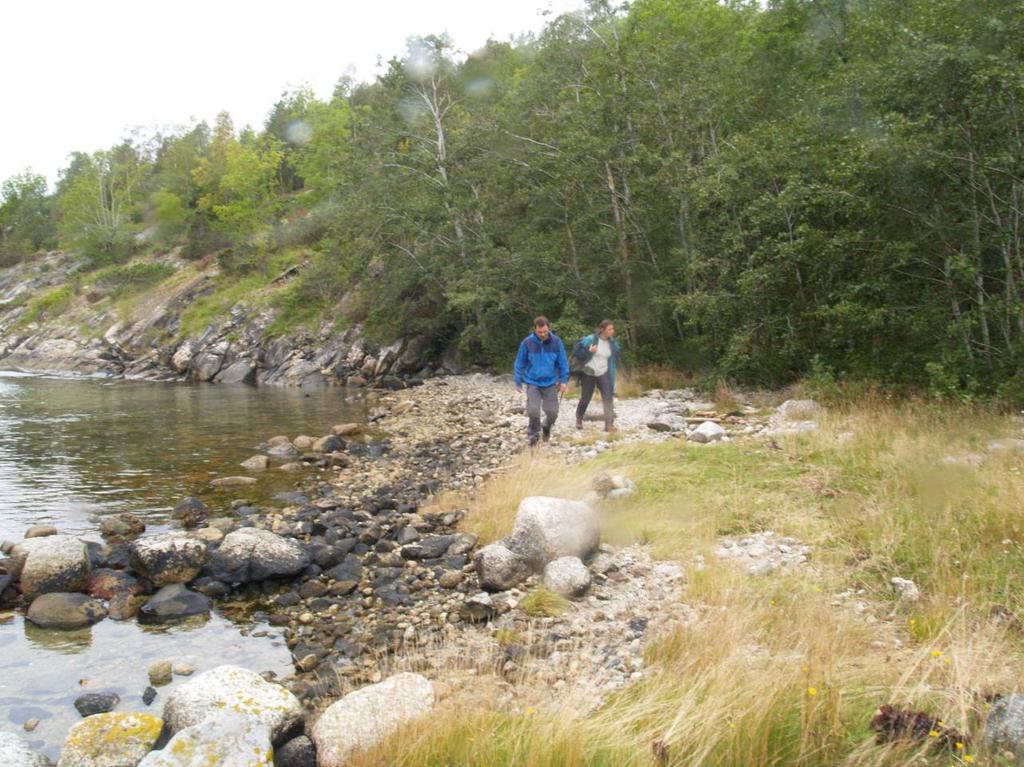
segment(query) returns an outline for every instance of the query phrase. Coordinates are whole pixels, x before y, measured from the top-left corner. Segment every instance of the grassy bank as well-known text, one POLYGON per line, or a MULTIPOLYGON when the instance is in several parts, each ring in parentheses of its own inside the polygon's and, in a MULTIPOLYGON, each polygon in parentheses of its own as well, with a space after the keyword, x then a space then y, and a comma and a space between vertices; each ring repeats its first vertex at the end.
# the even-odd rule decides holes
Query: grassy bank
POLYGON ((1024 592, 1024 455, 985 451, 990 439, 1019 434, 1020 423, 967 410, 870 402, 829 413, 816 434, 698 448, 679 441, 626 446, 569 471, 549 457, 525 457, 511 473, 494 479, 472 499, 468 527, 488 540, 508 532, 518 499, 542 486, 548 494, 580 495, 599 469, 621 471, 637 481, 639 494, 615 506, 606 538, 649 541, 659 556, 677 560, 687 568, 686 601, 698 609, 702 620, 657 638, 646 651, 652 673, 589 714, 543 690, 521 689, 523 700, 543 701, 516 714, 502 709, 480 684, 446 698, 434 714, 355 762, 362 767, 381 765, 810 765, 1007 764, 1000 755, 986 753, 978 736, 991 694, 1019 690, 1022 680, 1021 596, 1024 592), (770 529, 813 546, 810 566, 799 573, 753 578, 715 557, 717 537, 770 529), (923 742, 878 743, 869 723, 877 706, 887 703, 926 711, 942 721, 923 742), (913 579, 922 591, 919 602, 899 602, 888 587, 893 576, 913 579), (982 453, 985 459, 948 463, 943 457, 982 453))

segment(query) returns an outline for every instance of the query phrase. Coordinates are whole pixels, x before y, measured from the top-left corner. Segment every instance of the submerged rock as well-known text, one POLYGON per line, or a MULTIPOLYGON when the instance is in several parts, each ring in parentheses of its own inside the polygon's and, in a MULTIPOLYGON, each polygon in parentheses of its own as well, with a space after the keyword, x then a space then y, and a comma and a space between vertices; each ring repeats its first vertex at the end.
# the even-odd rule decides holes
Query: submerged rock
POLYGON ((172 517, 180 523, 184 528, 194 528, 202 526, 206 521, 209 515, 209 509, 202 501, 197 498, 189 496, 185 498, 176 505, 172 512, 172 517))
POLYGON ((75 725, 68 734, 61 750, 59 764, 63 767, 117 767, 134 766, 150 752, 159 738, 163 728, 163 721, 155 716, 141 713, 114 712, 92 715, 75 725))
POLYGON ((100 533, 107 538, 124 539, 136 537, 145 531, 147 525, 137 516, 130 513, 103 516, 100 521, 100 533))
POLYGON ((120 703, 120 698, 116 693, 110 692, 103 693, 88 693, 78 697, 74 702, 75 707, 82 717, 89 717, 95 715, 109 712, 120 703))
POLYGON ((52 767, 52 763, 48 758, 33 751, 26 741, 11 732, 0 731, 0 763, 6 767, 52 767))
POLYGON ((345 767, 350 754, 357 749, 367 749, 388 737, 401 725, 428 713, 434 706, 434 690, 430 682, 418 673, 400 673, 377 684, 371 685, 350 693, 326 709, 312 728, 312 739, 316 746, 319 767, 345 767))

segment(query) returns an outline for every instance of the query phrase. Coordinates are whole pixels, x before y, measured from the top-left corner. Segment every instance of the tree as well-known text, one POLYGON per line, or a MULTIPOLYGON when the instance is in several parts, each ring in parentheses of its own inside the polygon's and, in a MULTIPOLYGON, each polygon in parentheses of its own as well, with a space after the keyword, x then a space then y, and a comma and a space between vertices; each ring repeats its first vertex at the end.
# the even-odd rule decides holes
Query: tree
POLYGON ((42 248, 55 244, 55 227, 52 219, 45 177, 28 169, 5 180, 0 188, 0 264, 5 265, 42 248))

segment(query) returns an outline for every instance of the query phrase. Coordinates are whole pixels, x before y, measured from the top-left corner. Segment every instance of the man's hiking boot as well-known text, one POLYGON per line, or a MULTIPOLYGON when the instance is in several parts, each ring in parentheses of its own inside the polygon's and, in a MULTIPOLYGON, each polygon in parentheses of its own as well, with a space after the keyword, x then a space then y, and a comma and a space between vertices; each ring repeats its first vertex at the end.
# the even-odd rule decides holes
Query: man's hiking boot
POLYGON ((550 441, 551 431, 551 426, 543 426, 542 429, 542 439, 545 443, 550 441))

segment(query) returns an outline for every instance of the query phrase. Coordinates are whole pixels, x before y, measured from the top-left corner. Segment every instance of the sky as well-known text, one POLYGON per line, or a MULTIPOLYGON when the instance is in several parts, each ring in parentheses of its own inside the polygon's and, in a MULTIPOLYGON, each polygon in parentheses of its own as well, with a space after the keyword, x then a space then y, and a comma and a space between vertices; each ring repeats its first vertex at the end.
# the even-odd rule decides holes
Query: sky
POLYGON ((70 152, 106 149, 137 127, 165 129, 214 118, 222 109, 231 113, 235 126, 261 126, 269 110, 285 90, 306 85, 326 99, 340 76, 347 74, 368 82, 379 72, 378 61, 402 54, 409 36, 448 32, 458 49, 468 52, 479 48, 489 37, 500 40, 528 31, 539 31, 554 15, 581 7, 582 0, 283 0, 178 0, 158 3, 151 0, 37 0, 5 4, 0 32, 0 88, 6 105, 0 117, 0 181, 30 167, 54 183, 70 152))

